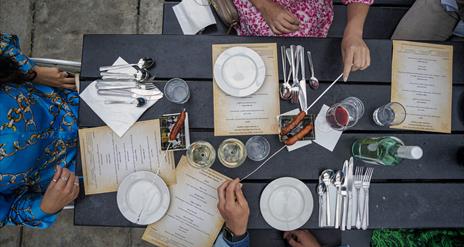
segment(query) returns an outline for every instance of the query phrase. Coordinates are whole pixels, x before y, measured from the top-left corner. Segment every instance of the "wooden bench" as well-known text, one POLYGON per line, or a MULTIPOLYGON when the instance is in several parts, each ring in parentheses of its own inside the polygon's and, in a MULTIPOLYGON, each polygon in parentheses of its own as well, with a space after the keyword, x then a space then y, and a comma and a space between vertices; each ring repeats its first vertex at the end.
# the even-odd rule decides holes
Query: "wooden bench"
MULTIPOLYGON (((403 1, 399 0, 378 0, 371 7, 365 24, 364 33, 364 37, 370 39, 389 39, 393 33, 397 25, 403 16, 414 2, 413 0, 407 0, 403 1)), ((334 1, 334 19, 328 34, 328 37, 342 37, 346 22, 346 6, 342 4, 340 0, 334 1)), ((163 34, 182 34, 181 28, 172 9, 173 6, 179 3, 178 1, 169 1, 164 3, 163 28, 163 34)), ((213 11, 217 24, 208 27, 201 33, 207 35, 222 35, 226 34, 227 28, 213 11)))

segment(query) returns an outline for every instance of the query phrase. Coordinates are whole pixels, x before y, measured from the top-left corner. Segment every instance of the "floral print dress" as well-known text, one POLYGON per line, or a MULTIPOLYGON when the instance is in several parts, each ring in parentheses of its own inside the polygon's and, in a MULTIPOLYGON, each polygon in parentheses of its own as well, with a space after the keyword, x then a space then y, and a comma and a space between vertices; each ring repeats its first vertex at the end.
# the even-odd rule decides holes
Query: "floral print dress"
POLYGON ((56 219, 56 215, 48 215, 40 209, 42 198, 54 174, 57 165, 67 168, 74 172, 77 147, 77 122, 78 96, 75 91, 63 90, 36 84, 27 81, 33 77, 33 70, 34 64, 20 51, 17 36, 0 33, 0 62, 8 60, 17 70, 18 75, 26 80, 24 83, 0 83, 0 226, 7 225, 23 225, 40 228, 45 228, 51 225, 56 219))
MULTIPOLYGON (((328 32, 333 20, 333 4, 331 0, 272 0, 276 3, 288 10, 300 20, 300 30, 292 33, 284 34, 281 36, 306 37, 318 37, 322 38, 327 36, 328 32)), ((274 36, 270 28, 261 14, 249 0, 233 0, 238 11, 240 24, 236 28, 238 35, 245 36, 274 36)), ((343 4, 360 3, 371 5, 373 0, 342 0, 343 4)))

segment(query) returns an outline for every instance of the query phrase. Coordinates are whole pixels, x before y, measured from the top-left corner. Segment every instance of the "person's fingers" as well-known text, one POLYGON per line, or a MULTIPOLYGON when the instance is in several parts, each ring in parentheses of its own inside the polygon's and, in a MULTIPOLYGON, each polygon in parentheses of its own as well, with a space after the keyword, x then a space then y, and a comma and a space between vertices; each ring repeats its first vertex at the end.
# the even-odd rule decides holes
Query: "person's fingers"
POLYGON ((60 81, 64 84, 73 84, 74 86, 75 82, 75 78, 66 77, 66 78, 61 79, 60 81))
POLYGON ((61 166, 57 165, 56 168, 54 175, 52 179, 52 184, 53 184, 57 183, 61 175, 62 171, 63 168, 61 166))
POLYGON ((79 183, 79 177, 77 176, 76 175, 73 185, 74 186, 72 196, 72 200, 76 199, 78 195, 80 190, 79 183))
POLYGON ((349 50, 344 51, 344 58, 343 56, 344 63, 343 76, 343 80, 346 82, 348 80, 349 74, 351 70, 353 63, 353 58, 354 54, 352 49, 347 49, 349 50))
POLYGON ((67 89, 74 90, 76 89, 76 85, 72 84, 61 84, 60 86, 63 88, 67 89))
POLYGON ((362 69, 361 67, 361 70, 364 70, 370 66, 370 53, 369 49, 365 48, 367 49, 363 49, 365 50, 365 55, 364 53, 365 59, 365 63, 362 69))
POLYGON ((289 238, 288 240, 288 244, 292 247, 304 247, 303 245, 298 242, 294 239, 293 238, 289 238))
POLYGON ((224 209, 225 203, 225 188, 226 190, 228 183, 231 181, 225 181, 224 183, 219 186, 217 190, 218 192, 218 199, 219 197, 218 205, 218 209, 221 211, 225 210, 224 209))
POLYGON ((354 58, 353 62, 352 71, 356 71, 360 69, 363 65, 363 55, 361 50, 357 49, 354 53, 354 58))
POLYGON ((70 171, 66 168, 63 168, 59 179, 56 185, 56 187, 60 189, 64 189, 66 185, 70 175, 70 171))
POLYGON ((241 189, 241 184, 239 183, 236 185, 235 192, 237 200, 240 206, 244 207, 248 207, 248 204, 244 195, 241 189))
POLYGON ((66 195, 72 195, 75 186, 74 184, 76 177, 74 174, 74 173, 71 172, 66 184, 66 185, 63 191, 65 194, 66 195))
POLYGON ((288 239, 292 237, 292 232, 294 231, 286 231, 285 233, 284 231, 283 238, 286 239, 288 242, 288 239))
POLYGON ((300 20, 293 14, 289 11, 286 11, 286 13, 283 17, 292 24, 298 26, 299 26, 300 22, 300 20))
POLYGON ((270 25, 271 31, 276 35, 281 35, 282 33, 277 29, 276 28, 274 25, 270 25))
POLYGON ((285 20, 281 22, 281 25, 288 30, 290 31, 288 32, 294 32, 299 30, 299 26, 292 23, 287 20, 285 20))
POLYGON ((60 71, 62 72, 59 72, 59 78, 66 78, 68 75, 68 73, 64 71, 60 71))
POLYGON ((235 205, 236 198, 235 193, 235 189, 237 185, 239 182, 238 178, 233 180, 228 184, 228 185, 226 189, 226 202, 225 207, 231 206, 231 207, 235 205))
POLYGON ((278 22, 280 23, 276 23, 275 27, 276 25, 276 27, 279 31, 280 32, 286 34, 284 33, 289 33, 293 32, 291 30, 284 27, 282 23, 278 22))

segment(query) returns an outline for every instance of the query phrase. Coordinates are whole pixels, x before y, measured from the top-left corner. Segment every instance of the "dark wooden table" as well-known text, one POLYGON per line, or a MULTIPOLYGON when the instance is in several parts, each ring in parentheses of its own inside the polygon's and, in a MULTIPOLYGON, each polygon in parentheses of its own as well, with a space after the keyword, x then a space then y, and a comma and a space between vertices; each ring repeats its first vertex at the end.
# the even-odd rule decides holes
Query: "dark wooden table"
MULTIPOLYGON (((265 185, 277 177, 288 176, 296 177, 306 183, 313 193, 315 205, 313 215, 303 228, 317 229, 317 204, 315 189, 319 173, 325 168, 340 169, 343 161, 351 156, 351 144, 359 137, 394 135, 411 145, 420 145, 424 150, 423 159, 416 161, 405 160, 397 167, 386 167, 376 166, 370 193, 370 228, 456 228, 464 226, 464 167, 457 163, 456 152, 459 147, 464 146, 463 102, 464 98, 464 43, 446 43, 454 46, 452 134, 441 134, 405 131, 376 127, 370 117, 374 108, 390 100, 391 55, 392 43, 388 40, 366 40, 371 50, 372 64, 366 71, 353 73, 348 83, 337 84, 310 112, 317 113, 323 104, 331 105, 349 96, 359 97, 366 105, 366 114, 356 126, 343 134, 335 150, 331 152, 315 144, 290 152, 283 152, 271 160, 268 165, 253 175, 245 182, 244 191, 251 209, 249 227, 252 231, 252 243, 269 243, 274 240, 273 246, 283 245, 280 233, 266 224, 259 211, 259 197, 265 185)), ((315 99, 342 70, 339 47, 341 40, 336 38, 322 39, 296 38, 268 38, 221 36, 134 35, 84 35, 81 79, 81 91, 98 77, 98 66, 111 64, 119 55, 130 62, 136 62, 140 57, 149 56, 156 58, 157 66, 151 70, 161 81, 158 87, 163 88, 165 80, 174 77, 186 78, 191 91, 191 98, 185 105, 181 106, 170 103, 164 98, 158 102, 142 116, 140 120, 154 119, 163 114, 178 112, 185 107, 190 113, 191 140, 206 140, 216 147, 227 137, 214 137, 213 128, 211 45, 217 43, 242 43, 273 42, 279 45, 301 44, 313 53, 316 73, 321 82, 321 88, 317 91, 308 90, 308 101, 315 99)), ((75 206, 75 225, 136 227, 120 214, 116 202, 116 193, 84 196, 82 192, 75 206)), ((81 101, 79 112, 79 128, 102 126, 103 122, 89 107, 85 102, 81 101)), ((234 169, 225 168, 217 160, 212 168, 230 177, 240 177, 255 168, 260 163, 247 160, 241 167, 234 169)), ((359 231, 344 232, 316 230, 316 234, 331 236, 328 244, 336 244, 350 240, 367 235, 359 231)), ((280 146, 277 136, 266 136, 271 145, 271 152, 280 146)), ((297 106, 281 101, 281 113, 297 106)), ((184 152, 177 152, 175 156, 177 161, 184 152)), ((237 138, 245 142, 249 135, 237 138)))

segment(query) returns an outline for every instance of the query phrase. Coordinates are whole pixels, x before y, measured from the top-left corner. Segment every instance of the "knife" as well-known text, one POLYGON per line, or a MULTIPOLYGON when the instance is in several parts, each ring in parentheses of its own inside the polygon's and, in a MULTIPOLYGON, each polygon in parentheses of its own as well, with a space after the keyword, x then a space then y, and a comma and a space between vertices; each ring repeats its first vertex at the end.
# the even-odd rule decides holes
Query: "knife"
POLYGON ((347 219, 347 229, 350 230, 354 222, 353 222, 355 218, 354 211, 354 205, 355 201, 353 199, 353 178, 354 180, 353 171, 353 165, 354 167, 353 161, 353 157, 350 157, 350 159, 348 165, 348 171, 346 175, 345 174, 345 178, 347 182, 348 202, 348 206, 347 219))
POLYGON ((299 82, 300 91, 299 92, 299 100, 301 111, 306 111, 307 107, 306 85, 305 72, 305 58, 304 47, 300 45, 298 45, 297 47, 297 51, 301 54, 299 56, 300 60, 301 74, 301 79, 299 82))
POLYGON ((343 182, 341 186, 341 191, 343 210, 339 215, 341 216, 341 229, 343 232, 346 228, 347 218, 347 209, 348 205, 347 194, 347 188, 348 182, 347 175, 349 171, 349 164, 347 160, 345 160, 342 170, 344 177, 343 182))

